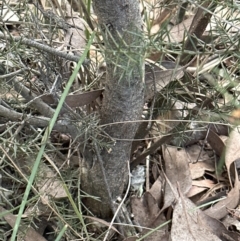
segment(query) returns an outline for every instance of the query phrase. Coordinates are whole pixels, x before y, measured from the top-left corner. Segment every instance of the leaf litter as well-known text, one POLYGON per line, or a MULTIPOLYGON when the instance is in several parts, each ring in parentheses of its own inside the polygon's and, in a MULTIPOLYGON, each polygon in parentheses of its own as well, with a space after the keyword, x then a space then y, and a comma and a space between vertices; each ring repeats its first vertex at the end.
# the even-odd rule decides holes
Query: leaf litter
MULTIPOLYGON (((161 120, 166 123, 176 121, 174 125, 166 125, 172 138, 165 138, 163 143, 148 153, 153 164, 148 174, 151 181, 150 189, 140 197, 133 194, 129 199, 134 223, 138 229, 139 235, 145 236, 145 240, 157 241, 161 240, 240 240, 239 232, 226 229, 231 225, 225 220, 234 219, 230 222, 239 224, 238 206, 239 202, 239 186, 237 161, 240 157, 240 136, 237 126, 230 133, 230 137, 224 136, 221 123, 212 125, 195 123, 189 119, 189 126, 194 125, 194 129, 180 128, 178 133, 185 133, 180 139, 187 136, 186 145, 174 145, 174 128, 179 127, 176 122, 181 123, 177 115, 165 115, 161 120), (224 160, 221 173, 216 172, 220 157, 224 160), (183 130, 189 131, 189 137, 183 130), (193 135, 194 132, 202 135, 193 135), (228 138, 227 142, 222 140, 228 138)), ((164 62, 160 65, 149 59, 146 69, 145 81, 148 83, 145 100, 152 99, 155 94, 152 86, 156 84, 156 93, 164 92, 174 79, 179 80, 186 77, 185 68, 174 63, 164 62), (152 76, 152 70, 147 68, 151 64, 156 76, 152 76)), ((42 167, 43 171, 36 183, 36 187, 50 198, 45 199, 47 205, 52 200, 64 199, 67 195, 55 172, 43 163, 42 167)), ((72 42, 71 47, 73 52, 80 54, 85 45, 84 33, 79 30, 84 28, 84 23, 79 17, 75 21, 71 19, 67 23, 76 24, 77 30, 71 28, 65 33, 63 47, 67 48, 71 38, 72 42)), ((73 109, 93 102, 102 95, 103 89, 100 84, 100 88, 81 93, 69 95, 65 101, 73 109)), ((183 41, 193 21, 192 15, 180 23, 173 26, 165 39, 179 43, 183 41)), ((206 94, 198 93, 191 90, 186 95, 189 99, 176 109, 198 108, 198 101, 211 108, 214 104, 205 102, 214 102, 213 97, 206 94), (189 101, 195 105, 185 105, 189 101)), ((45 240, 42 235, 37 232, 30 226, 24 240, 45 240)), ((13 227, 16 217, 10 213, 6 214, 7 210, 1 207, 0 211, 7 223, 13 227)), ((206 59, 201 59, 198 65, 203 67, 197 71, 205 72, 210 67, 205 65, 206 59)), ((40 96, 45 102, 51 105, 55 102, 53 96, 40 96)), ((93 217, 86 217, 107 226, 110 224, 102 220, 93 217)), ((210 121, 210 116, 198 112, 200 119, 210 121)), ((220 116, 225 120, 229 120, 240 117, 235 114, 231 116, 220 116)), ((49 209, 42 208, 41 215, 50 215, 49 209)), ((31 204, 25 213, 25 217, 31 217, 31 204)), ((197 74, 192 67, 190 80, 194 80, 193 76, 197 74)), ((139 236, 124 239, 126 240, 138 240, 139 236)), ((26 166, 32 166, 32 161, 25 158, 28 162, 26 166)), ((209 28, 202 37, 207 36, 209 28)), ((232 62, 228 59, 228 65, 231 66, 232 62)), ((74 156, 79 163, 80 157, 74 156)), ((156 22, 159 27, 163 22, 156 22)), ((222 92, 219 87, 216 92, 222 92)), ((21 163, 20 168, 26 164, 21 163)), ((186 98, 184 93, 181 98, 186 98)), ((172 102, 172 107, 177 105, 172 102)), ((218 9, 217 14, 222 11, 218 9)), ((198 91, 199 86, 195 86, 198 91)), ((29 174, 29 169, 25 172, 29 174)), ((176 89, 180 86, 176 85, 176 89)))
MULTIPOLYGON (((205 139, 209 142, 207 147, 206 142, 201 145, 192 145, 186 148, 166 145, 162 147, 162 154, 164 162, 164 172, 160 168, 160 175, 155 181, 152 186, 154 191, 155 201, 151 206, 152 210, 149 210, 149 205, 146 201, 146 192, 140 201, 136 203, 137 198, 132 199, 132 208, 134 215, 134 219, 142 221, 142 226, 149 227, 150 220, 159 218, 159 222, 164 223, 162 213, 167 211, 172 213, 172 222, 170 234, 172 240, 240 240, 239 233, 228 231, 220 221, 224 218, 232 216, 229 210, 235 210, 239 203, 239 183, 236 166, 237 165, 233 165, 235 172, 228 175, 224 178, 216 175, 216 162, 213 154, 217 153, 220 156, 225 154, 225 161, 229 160, 229 165, 238 159, 240 155, 238 153, 239 133, 235 128, 228 139, 226 148, 222 139, 213 130, 208 133, 212 136, 205 139), (218 197, 216 192, 226 189, 230 189, 223 192, 222 196, 218 197), (231 188, 228 178, 234 181, 234 186, 231 188), (198 203, 201 199, 201 206, 197 207, 193 202, 198 203), (218 225, 222 229, 211 228, 218 225), (209 194, 205 196, 207 190, 209 194)), ((160 240, 160 235, 152 240, 160 240)))

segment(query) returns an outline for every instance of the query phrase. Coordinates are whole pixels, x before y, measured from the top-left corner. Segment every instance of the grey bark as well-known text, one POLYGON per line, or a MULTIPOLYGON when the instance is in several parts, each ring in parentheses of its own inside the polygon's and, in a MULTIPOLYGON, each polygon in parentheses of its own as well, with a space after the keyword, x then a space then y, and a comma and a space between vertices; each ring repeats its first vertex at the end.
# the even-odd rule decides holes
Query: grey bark
POLYGON ((89 150, 84 156, 85 160, 85 165, 81 177, 81 189, 91 195, 99 197, 100 201, 89 198, 85 201, 86 204, 93 213, 104 218, 110 218, 112 214, 111 209, 112 204, 110 198, 113 202, 123 193, 128 177, 127 161, 130 159, 131 141, 126 141, 134 138, 138 125, 136 121, 141 119, 142 110, 144 99, 144 51, 141 27, 142 22, 139 7, 139 2, 136 0, 93 0, 93 6, 100 25, 105 47, 105 56, 107 67, 107 76, 102 107, 100 115, 101 119, 100 124, 105 125, 104 132, 110 137, 100 141, 111 143, 101 149, 101 158, 94 157, 89 150), (104 182, 104 174, 99 159, 102 159, 106 179, 104 182))

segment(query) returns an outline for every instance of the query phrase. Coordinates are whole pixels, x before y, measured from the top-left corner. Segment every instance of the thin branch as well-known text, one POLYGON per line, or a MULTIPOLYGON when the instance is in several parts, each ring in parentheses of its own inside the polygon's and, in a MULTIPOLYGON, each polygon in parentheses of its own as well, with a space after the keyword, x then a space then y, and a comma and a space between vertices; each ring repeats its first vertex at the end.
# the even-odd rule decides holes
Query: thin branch
POLYGON ((12 73, 2 75, 3 72, 5 72, 5 70, 2 65, 0 67, 2 68, 0 72, 1 76, 0 74, 0 81, 1 79, 10 78, 16 76, 16 75, 24 72, 24 70, 27 70, 23 68, 18 70, 14 72, 10 72, 12 73))
MULTIPOLYGON (((56 50, 56 49, 29 39, 22 37, 7 36, 1 32, 0 33, 0 39, 4 39, 10 41, 19 42, 28 46, 33 47, 39 50, 55 55, 59 57, 64 58, 70 61, 77 62, 79 61, 80 57, 81 56, 75 56, 65 53, 61 51, 56 50)), ((89 64, 90 60, 86 60, 88 59, 84 60, 83 65, 85 65, 89 64)))
POLYGON ((47 117, 52 117, 55 111, 52 108, 42 101, 42 99, 40 98, 32 92, 15 78, 7 78, 7 84, 11 86, 12 85, 13 85, 15 90, 20 94, 29 102, 31 102, 30 104, 36 109, 43 115, 47 117))
MULTIPOLYGON (((40 10, 44 17, 51 21, 55 25, 56 25, 60 28, 65 30, 65 31, 69 29, 70 28, 75 28, 83 31, 83 29, 77 26, 70 24, 64 20, 64 15, 61 9, 61 7, 59 7, 60 12, 61 16, 61 17, 54 13, 53 11, 49 10, 45 11, 42 7, 42 6, 37 3, 33 2, 31 3, 39 10, 40 10)), ((57 0, 56 3, 58 4, 57 0)))
POLYGON ((34 117, 30 115, 25 115, 18 112, 14 110, 9 109, 1 105, 0 106, 0 116, 4 117, 11 121, 21 121, 24 119, 27 121, 25 122, 35 126, 42 127, 46 127, 49 123, 50 118, 40 117, 34 117))
MULTIPOLYGON (((9 121, 20 121, 25 120, 25 124, 26 123, 30 125, 35 126, 42 128, 43 128, 49 125, 50 118, 42 117, 38 117, 30 115, 31 114, 25 115, 20 113, 15 111, 16 110, 11 110, 1 105, 0 106, 0 116, 4 117, 9 121)), ((55 124, 54 129, 62 133, 66 133, 70 134, 73 139, 77 139, 80 142, 84 141, 84 135, 80 133, 80 132, 76 126, 71 123, 67 123, 67 120, 60 120, 55 124)))
POLYGON ((155 103, 157 90, 156 87, 156 78, 154 70, 151 64, 149 65, 153 78, 153 82, 154 92, 153 99, 151 105, 149 118, 149 122, 147 126, 147 130, 151 130, 150 129, 152 125, 152 120, 153 114, 155 103))

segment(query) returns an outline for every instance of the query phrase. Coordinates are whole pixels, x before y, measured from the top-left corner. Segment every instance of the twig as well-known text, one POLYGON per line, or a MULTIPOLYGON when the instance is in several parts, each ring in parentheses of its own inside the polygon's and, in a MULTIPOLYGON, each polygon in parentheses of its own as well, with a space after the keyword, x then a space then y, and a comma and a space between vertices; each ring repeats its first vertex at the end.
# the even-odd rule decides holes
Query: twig
POLYGON ((207 132, 205 138, 203 142, 203 146, 202 144, 201 149, 196 160, 197 161, 195 161, 192 163, 197 163, 199 161, 200 157, 202 154, 204 147, 205 143, 207 143, 207 141, 210 129, 210 125, 208 125, 207 132))
POLYGON ((171 134, 164 136, 158 140, 150 147, 144 152, 133 161, 131 163, 131 169, 135 168, 135 167, 143 162, 147 156, 153 153, 164 144, 168 142, 173 139, 173 135, 171 132, 171 134))
MULTIPOLYGON (((13 110, 11 110, 1 105, 0 106, 0 116, 4 117, 9 121, 20 121, 25 120, 25 123, 31 125, 43 128, 49 125, 50 118, 33 116, 29 114, 27 115, 22 114, 13 110)), ((64 121, 59 120, 54 126, 54 129, 62 133, 66 133, 70 134, 73 139, 77 139, 80 143, 84 141, 84 136, 80 136, 80 130, 76 126, 69 123, 66 123, 66 120, 64 121)))
MULTIPOLYGON (((213 13, 218 4, 214 2, 212 5, 212 1, 205 1, 198 9, 191 24, 188 34, 188 38, 185 43, 184 46, 184 50, 193 51, 197 51, 197 42, 204 32, 208 24, 209 23, 213 13), (206 9, 210 7, 211 5, 213 10, 210 14, 209 12, 206 13, 204 9, 206 9)), ((183 53, 181 57, 180 63, 184 65, 185 64, 186 64, 191 56, 187 53, 183 53)))
MULTIPOLYGON (((63 19, 64 15, 62 12, 61 13, 62 17, 60 17, 50 10, 45 11, 40 5, 33 2, 33 5, 39 10, 40 10, 44 17, 50 20, 51 21, 53 21, 53 24, 57 25, 58 27, 62 29, 67 30, 70 28, 76 28, 83 31, 83 29, 79 27, 68 23, 63 19)), ((59 8, 60 12, 61 10, 61 8, 59 8)), ((57 0, 56 3, 58 3, 57 0)))
MULTIPOLYGON (((0 33, 0 39, 4 39, 10 41, 19 42, 28 46, 33 47, 39 50, 44 51, 51 54, 55 55, 59 57, 64 58, 70 61, 76 62, 77 64, 78 60, 79 62, 80 56, 75 56, 59 51, 54 48, 48 46, 37 42, 33 40, 28 39, 23 37, 17 37, 4 35, 1 31, 0 33)), ((86 59, 85 61, 84 59, 83 65, 88 65, 90 61, 91 60, 86 59)))
MULTIPOLYGON (((147 193, 150 189, 150 174, 149 176, 150 169, 149 164, 150 166, 150 156, 149 154, 146 158, 146 191, 147 193)), ((147 149, 150 148, 152 142, 150 141, 148 144, 147 149)))
POLYGON ((153 82, 154 92, 153 99, 151 105, 149 118, 149 122, 147 126, 147 130, 151 130, 150 129, 152 125, 153 110, 154 110, 156 96, 155 96, 157 92, 156 87, 156 78, 155 73, 152 66, 150 65, 152 64, 149 64, 150 68, 153 78, 153 82))
MULTIPOLYGON (((7 74, 2 75, 2 71, 5 72, 5 69, 1 71, 0 72, 1 76, 0 74, 0 81, 1 79, 10 78, 16 76, 18 74, 23 73, 25 69, 23 68, 21 69, 20 69, 14 72, 7 74)), ((1 67, 2 68, 3 68, 2 64, 1 67)))
MULTIPOLYGON (((192 113, 191 112, 176 126, 171 130, 164 136, 158 140, 150 147, 144 152, 134 160, 131 163, 131 169, 135 168, 138 164, 140 164, 144 161, 147 156, 153 153, 161 147, 161 145, 168 143, 177 135, 179 134, 179 128, 180 130, 187 125, 182 121, 187 120, 188 122, 191 118, 191 114, 194 114, 194 112, 196 116, 198 109, 199 108, 194 108, 192 111, 192 113)), ((202 107, 203 109, 208 103, 208 98, 207 101, 203 102, 202 107)))
POLYGON ((7 84, 9 85, 13 85, 15 90, 24 97, 27 101, 31 101, 31 103, 30 104, 35 108, 42 114, 47 117, 52 117, 54 113, 54 111, 52 108, 42 101, 42 99, 37 96, 21 83, 15 78, 7 78, 7 84))
POLYGON ((1 105, 0 106, 0 116, 4 117, 11 121, 20 121, 24 119, 26 119, 26 123, 28 123, 35 126, 42 127, 46 127, 49 123, 50 118, 40 117, 34 117, 30 115, 25 115, 15 111, 7 108, 1 105))

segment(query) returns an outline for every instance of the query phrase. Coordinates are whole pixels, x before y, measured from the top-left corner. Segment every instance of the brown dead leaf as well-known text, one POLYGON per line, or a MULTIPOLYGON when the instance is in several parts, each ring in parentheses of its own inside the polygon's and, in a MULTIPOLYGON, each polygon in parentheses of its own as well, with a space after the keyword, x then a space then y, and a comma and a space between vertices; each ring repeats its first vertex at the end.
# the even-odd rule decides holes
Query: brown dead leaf
MULTIPOLYGON (((237 230, 239 233, 240 231, 240 227, 239 216, 237 220, 236 218, 236 215, 234 216, 227 215, 222 221, 225 227, 229 229, 231 229, 231 227, 234 227, 236 231, 237 230)), ((239 212, 238 210, 237 212, 239 212)))
POLYGON ((206 171, 212 172, 216 171, 215 170, 214 162, 211 160, 208 160, 204 161, 200 161, 196 163, 189 163, 190 173, 191 171, 191 176, 193 180, 196 179, 200 178, 201 177, 205 174, 206 171))
POLYGON ((218 156, 222 156, 221 155, 223 152, 225 148, 225 145, 223 141, 218 134, 214 132, 211 129, 208 134, 207 139, 208 142, 211 146, 218 156))
POLYGON ((201 146, 194 144, 196 145, 192 145, 186 148, 186 150, 188 154, 189 159, 191 163, 205 161, 209 159, 209 157, 207 153, 204 149, 201 148, 201 146))
POLYGON ((201 211, 199 214, 199 219, 198 217, 199 223, 199 224, 209 228, 213 234, 214 234, 217 236, 222 240, 230 241, 234 241, 236 240, 240 241, 240 234, 236 232, 230 232, 223 223, 207 215, 203 212, 201 211))
POLYGON ((134 219, 139 225, 144 227, 148 227, 155 221, 158 216, 160 209, 159 209, 157 201, 154 198, 149 192, 145 192, 143 196, 140 199, 136 196, 132 196, 131 199, 131 206, 132 212, 134 215, 134 219))
POLYGON ((189 198, 194 196, 198 194, 199 194, 207 189, 206 187, 201 187, 195 186, 193 185, 187 194, 187 198, 188 196, 189 198))
POLYGON ((230 167, 233 162, 240 158, 240 135, 238 127, 235 128, 235 129, 231 131, 229 138, 227 142, 225 156, 225 162, 227 169, 230 182, 232 185, 230 174, 230 167))
MULTIPOLYGON (((74 28, 69 28, 65 37, 65 46, 69 48, 69 45, 72 50, 72 51, 75 55, 79 56, 83 53, 85 45, 86 45, 85 41, 82 36, 84 36, 83 33, 84 31, 79 30, 74 28), (79 39, 82 39, 80 42, 79 39)), ((82 22, 78 19, 77 19, 73 22, 79 22, 78 24, 82 22)))
POLYGON ((176 64, 172 62, 168 61, 162 61, 161 66, 156 64, 152 65, 146 65, 145 82, 147 86, 145 95, 145 99, 151 99, 154 95, 155 94, 153 90, 154 90, 153 86, 154 80, 155 78, 156 91, 159 92, 168 84, 175 79, 181 78, 184 74, 182 66, 176 66, 176 64), (153 74, 153 70, 154 72, 154 77, 153 74))
POLYGON ((172 241, 177 240, 177 241, 182 240, 192 240, 197 241, 206 240, 225 240, 227 241, 240 240, 240 236, 238 233, 234 233, 227 230, 225 226, 219 221, 207 215, 199 209, 188 199, 181 194, 180 193, 180 197, 174 209, 173 216, 173 222, 172 229, 171 233, 172 241))
MULTIPOLYGON (((210 1, 204 1, 201 6, 198 7, 196 14, 195 14, 188 32, 186 41, 184 43, 184 49, 187 50, 192 51, 196 51, 197 41, 198 38, 201 38, 212 16, 212 12, 205 12, 206 7, 208 9, 211 5, 211 9, 213 12, 216 7, 217 7, 217 3, 212 4, 212 2, 210 1)), ((181 59, 180 63, 183 65, 187 64, 189 61, 190 57, 188 53, 183 53, 181 57, 181 59)))
MULTIPOLYGON (((101 227, 99 228, 104 227, 110 227, 110 223, 102 219, 96 217, 86 216, 85 216, 86 218, 94 222, 94 224, 97 224, 95 225, 101 227)), ((113 226, 111 226, 111 229, 115 232, 119 234, 120 234, 118 230, 113 226)), ((90 223, 89 225, 91 225, 90 223)))
POLYGON ((204 180, 193 181, 192 184, 193 185, 201 187, 213 188, 215 185, 215 184, 212 180, 206 179, 202 179, 204 180))
POLYGON ((192 181, 192 186, 187 195, 187 197, 192 197, 208 189, 215 187, 216 184, 211 180, 207 179, 203 179, 203 180, 192 181))
POLYGON ((164 200, 164 206, 162 210, 172 205, 173 201, 178 197, 177 190, 177 183, 180 183, 180 187, 181 191, 185 194, 189 191, 192 185, 192 181, 188 163, 188 158, 185 149, 179 149, 176 147, 169 146, 165 146, 163 149, 163 155, 165 164, 166 174, 167 180, 166 180, 164 200))
MULTIPOLYGON (((210 199, 212 200, 213 199, 212 197, 217 193, 221 193, 221 190, 228 188, 227 187, 226 183, 225 185, 226 180, 223 181, 225 181, 224 183, 222 182, 216 183, 215 186, 210 189, 202 195, 200 199, 197 200, 197 203, 204 203, 204 204, 208 203, 209 198, 210 199)), ((213 177, 216 179, 218 179, 215 176, 213 177)), ((227 193, 225 192, 224 192, 225 194, 227 193)))
POLYGON ((156 180, 161 177, 159 176, 160 174, 160 169, 158 163, 158 161, 156 160, 153 161, 152 169, 152 173, 154 180, 156 180))
MULTIPOLYGON (((152 241, 160 241, 158 240, 165 241, 169 241, 169 237, 168 233, 165 233, 165 234, 161 236, 157 236, 155 240, 154 238, 152 239, 150 240, 152 241)), ((135 241, 139 240, 139 237, 128 237, 123 240, 124 241, 135 241)), ((144 241, 149 240, 147 236, 144 240, 144 241)))
POLYGON ((145 234, 146 236, 144 239, 144 241, 169 241, 169 234, 166 230, 162 229, 158 230, 157 230, 153 232, 151 231, 149 231, 149 235, 144 232, 144 236, 145 234))
POLYGON ((222 22, 226 22, 225 23, 223 27, 225 29, 223 30, 228 32, 228 33, 230 37, 231 33, 238 32, 239 30, 239 11, 232 11, 230 6, 225 5, 227 6, 217 5, 219 6, 215 9, 213 17, 212 16, 211 21, 208 26, 206 30, 210 32, 211 34, 215 32, 217 28, 220 19, 222 22))
POLYGON ((47 204, 49 196, 54 199, 56 200, 57 199, 66 198, 67 196, 67 194, 64 188, 62 183, 58 178, 56 175, 56 173, 45 164, 43 163, 41 163, 39 170, 40 170, 38 175, 37 176, 36 181, 36 185, 38 188, 41 195, 42 200, 43 204, 47 204))
MULTIPOLYGON (((63 186, 63 184, 55 172, 44 163, 41 163, 39 167, 39 171, 36 178, 35 182, 37 186, 41 196, 42 202, 44 204, 48 204, 48 200, 50 196, 52 198, 55 199, 59 199, 67 197, 67 195, 63 186)), ((31 172, 31 166, 32 168, 35 159, 31 159, 26 157, 23 157, 18 159, 18 166, 25 174, 29 175, 30 170, 31 172)))
POLYGON ((221 200, 216 204, 206 210, 205 211, 206 214, 214 218, 219 219, 223 218, 224 217, 228 214, 228 210, 226 209, 232 209, 236 207, 238 205, 239 201, 239 182, 237 172, 235 168, 235 183, 234 188, 230 191, 225 199, 221 200))
MULTIPOLYGON (((69 95, 67 96, 65 101, 68 106, 72 108, 74 108, 90 104, 94 101, 102 94, 103 90, 104 89, 99 89, 101 90, 96 90, 87 92, 80 94, 69 95)), ((54 98, 50 94, 48 95, 43 95, 41 98, 44 102, 51 105, 55 103, 56 105, 54 98)))
POLYGON ((22 217, 32 217, 34 214, 34 217, 38 217, 38 221, 39 219, 40 221, 41 217, 47 217, 51 215, 52 211, 50 207, 48 205, 44 204, 40 201, 36 203, 38 204, 29 204, 26 208, 22 217))
POLYGON ((228 121, 232 124, 235 125, 239 125, 240 115, 240 109, 234 109, 236 110, 232 111, 231 115, 228 117, 228 121))
MULTIPOLYGON (((30 241, 48 241, 43 237, 36 231, 31 227, 27 226, 26 227, 20 226, 19 231, 19 235, 18 233, 19 240, 30 241)), ((4 218, 11 227, 13 228, 15 224, 17 217, 14 215, 10 213, 5 213, 7 214, 4 214, 4 218)), ((0 207, 0 212, 1 214, 7 212, 7 210, 2 207, 0 207)))
POLYGON ((227 140, 229 137, 224 135, 221 135, 219 136, 221 140, 222 140, 225 145, 227 141, 227 140))
POLYGON ((194 163, 189 163, 190 173, 191 171, 191 176, 193 180, 201 177, 205 174, 205 168, 200 166, 201 165, 194 165, 199 163, 200 162, 196 163, 192 164, 194 163))
POLYGON ((154 198, 159 205, 161 198, 162 182, 160 177, 158 177, 158 178, 154 183, 149 191, 149 192, 154 198))
POLYGON ((151 27, 151 33, 149 34, 153 35, 157 33, 161 28, 161 25, 165 22, 172 16, 173 16, 174 12, 176 12, 177 8, 177 3, 173 4, 171 4, 171 7, 168 7, 163 10, 158 16, 155 20, 154 18, 152 29, 151 27))
POLYGON ((173 27, 172 28, 169 33, 164 39, 164 41, 171 42, 181 42, 183 41, 185 36, 187 36, 186 34, 188 31, 192 23, 194 16, 192 16, 178 24, 173 27))
MULTIPOLYGON (((157 202, 151 194, 150 192, 145 192, 141 199, 137 198, 136 196, 132 196, 131 199, 131 204, 132 212, 134 215, 134 220, 142 229, 143 230, 142 235, 146 234, 149 232, 149 228, 153 229, 166 222, 166 220, 163 214, 161 214, 157 202), (147 227, 148 229, 145 228, 147 227)), ((166 235, 168 226, 167 225, 159 229, 157 229, 152 233, 146 236, 144 240, 147 241, 154 241, 165 240, 164 238, 166 235)))
POLYGON ((193 241, 219 241, 222 239, 220 239, 209 230, 209 227, 202 225, 199 222, 198 218, 201 211, 197 209, 195 205, 188 199, 182 195, 180 193, 180 196, 177 202, 173 212, 172 224, 171 235, 171 240, 174 241, 184 240, 193 241))
POLYGON ((81 18, 77 16, 72 16, 66 21, 71 25, 75 27, 68 28, 66 34, 64 42, 64 44, 69 50, 69 46, 70 47, 75 55, 79 55, 80 56, 83 52, 86 45, 85 36, 85 31, 84 33, 85 27, 81 18))

